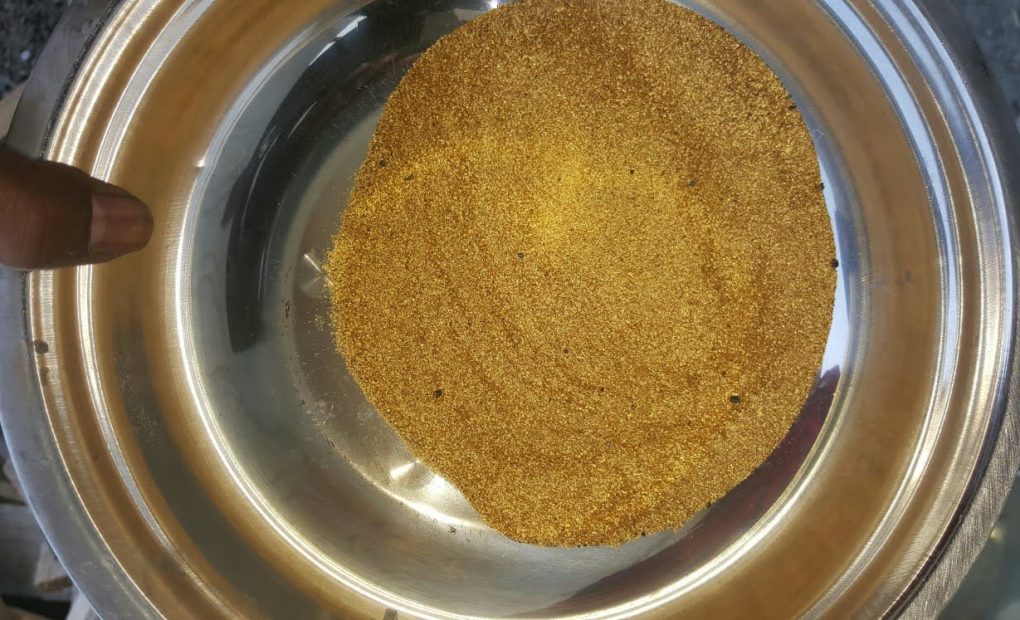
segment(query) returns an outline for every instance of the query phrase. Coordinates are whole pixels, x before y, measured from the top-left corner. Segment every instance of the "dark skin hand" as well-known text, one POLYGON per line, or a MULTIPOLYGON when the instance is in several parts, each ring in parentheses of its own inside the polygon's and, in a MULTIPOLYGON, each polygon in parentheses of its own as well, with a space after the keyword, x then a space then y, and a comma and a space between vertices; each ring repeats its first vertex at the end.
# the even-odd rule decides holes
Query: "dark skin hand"
POLYGON ((150 212, 143 202, 123 189, 93 178, 78 169, 61 164, 28 159, 0 146, 0 264, 21 269, 45 269, 68 266, 102 263, 142 248, 147 244, 152 234, 153 220, 150 212))

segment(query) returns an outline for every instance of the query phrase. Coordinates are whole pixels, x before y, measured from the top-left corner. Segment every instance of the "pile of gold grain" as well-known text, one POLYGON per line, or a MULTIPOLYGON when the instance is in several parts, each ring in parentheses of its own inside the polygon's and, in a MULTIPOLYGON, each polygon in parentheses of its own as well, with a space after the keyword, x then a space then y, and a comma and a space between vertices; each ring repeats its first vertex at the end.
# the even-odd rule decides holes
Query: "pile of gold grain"
POLYGON ((760 59, 718 26, 665 0, 522 0, 473 20, 436 44, 419 59, 388 102, 356 183, 329 262, 337 343, 364 392, 422 461, 455 484, 490 525, 518 541, 547 545, 617 544, 644 533, 676 527, 743 480, 766 458, 791 426, 817 373, 829 329, 834 293, 833 244, 810 135, 783 86, 760 59))

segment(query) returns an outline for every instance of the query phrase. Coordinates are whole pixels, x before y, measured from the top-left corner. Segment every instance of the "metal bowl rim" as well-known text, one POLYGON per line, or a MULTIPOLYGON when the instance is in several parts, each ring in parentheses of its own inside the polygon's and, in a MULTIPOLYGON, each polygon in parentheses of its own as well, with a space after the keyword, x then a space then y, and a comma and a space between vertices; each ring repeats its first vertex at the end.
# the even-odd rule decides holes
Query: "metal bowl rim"
MULTIPOLYGON (((997 399, 997 415, 986 438, 984 465, 973 472, 967 499, 955 511, 952 530, 946 532, 926 565, 889 613, 912 617, 930 617, 945 605, 984 545, 1020 467, 1020 360, 1015 311, 1020 301, 1020 290, 1015 285, 1020 275, 1020 264, 1014 250, 1020 242, 1020 226, 1011 207, 1020 191, 1007 172, 1016 169, 1020 154, 1008 114, 990 79, 968 32, 946 0, 891 0, 900 12, 914 16, 935 15, 939 30, 919 31, 928 46, 941 46, 955 63, 949 66, 957 97, 968 103, 966 121, 991 157, 988 165, 995 174, 990 180, 997 190, 994 208, 1008 226, 1010 269, 1007 277, 1013 285, 1011 304, 1013 312, 1008 365, 1010 375, 997 399)), ((33 378, 35 368, 27 318, 31 275, 0 268, 0 416, 17 473, 23 483, 28 500, 53 548, 94 607, 106 617, 159 617, 160 612, 106 548, 82 506, 76 502, 74 489, 48 425, 39 424, 32 414, 42 410, 43 398, 33 378)), ((47 151, 59 113, 93 43, 120 4, 120 0, 89 0, 71 5, 39 59, 39 67, 28 81, 6 144, 23 152, 39 156, 47 151)))

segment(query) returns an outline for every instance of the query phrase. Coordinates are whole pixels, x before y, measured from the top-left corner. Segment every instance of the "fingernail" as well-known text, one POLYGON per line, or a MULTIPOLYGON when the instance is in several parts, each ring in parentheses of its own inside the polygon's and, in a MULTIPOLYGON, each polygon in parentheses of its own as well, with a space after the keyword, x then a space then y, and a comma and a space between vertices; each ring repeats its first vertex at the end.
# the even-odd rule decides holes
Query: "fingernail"
POLYGON ((144 203, 130 195, 95 193, 92 197, 92 213, 89 248, 89 253, 118 255, 137 250, 145 246, 152 235, 152 216, 144 203))

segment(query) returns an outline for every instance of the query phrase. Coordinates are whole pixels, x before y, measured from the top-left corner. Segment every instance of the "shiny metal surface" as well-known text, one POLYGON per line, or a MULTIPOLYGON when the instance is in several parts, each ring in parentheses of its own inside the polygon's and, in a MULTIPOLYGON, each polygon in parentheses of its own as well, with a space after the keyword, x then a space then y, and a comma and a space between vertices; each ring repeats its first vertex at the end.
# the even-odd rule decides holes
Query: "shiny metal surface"
POLYGON ((97 609, 110 617, 625 617, 868 616, 902 612, 923 616, 942 605, 984 540, 1016 469, 1016 224, 1012 215, 1014 146, 994 132, 996 117, 980 94, 979 74, 952 45, 951 21, 934 2, 849 0, 689 2, 754 47, 788 84, 816 137, 839 249, 840 289, 829 347, 815 390, 788 439, 754 476, 680 532, 660 533, 615 549, 546 549, 513 543, 487 529, 454 489, 417 463, 363 398, 332 346, 320 263, 385 97, 421 49, 492 3, 469 0, 422 2, 219 0, 154 0, 81 6, 45 58, 13 125, 12 141, 122 183, 156 208, 157 236, 145 252, 102 267, 0 278, 0 407, 18 468, 46 531, 97 609))

